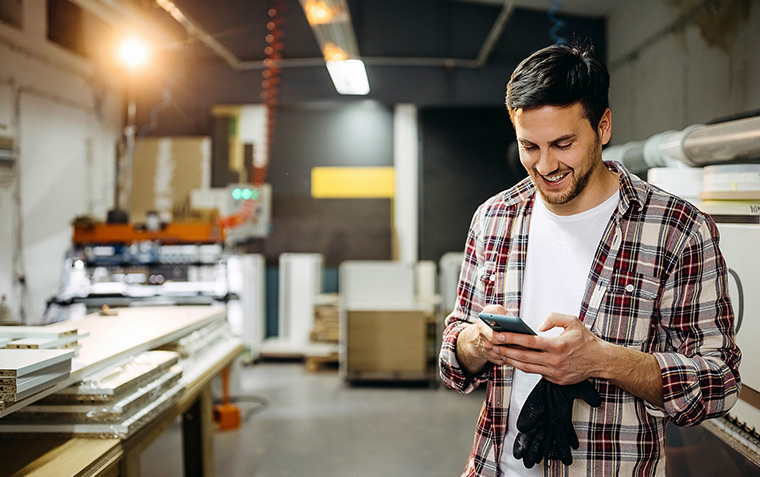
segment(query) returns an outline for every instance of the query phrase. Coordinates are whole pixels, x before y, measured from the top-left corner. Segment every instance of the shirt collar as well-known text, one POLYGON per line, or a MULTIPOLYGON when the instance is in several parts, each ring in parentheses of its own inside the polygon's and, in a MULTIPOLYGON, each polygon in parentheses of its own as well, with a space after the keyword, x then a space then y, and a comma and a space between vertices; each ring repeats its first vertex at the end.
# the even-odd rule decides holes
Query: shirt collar
POLYGON ((610 170, 618 174, 620 187, 620 202, 618 210, 621 216, 633 207, 637 207, 640 211, 646 201, 648 194, 645 182, 637 176, 629 172, 623 165, 616 161, 603 162, 610 170))

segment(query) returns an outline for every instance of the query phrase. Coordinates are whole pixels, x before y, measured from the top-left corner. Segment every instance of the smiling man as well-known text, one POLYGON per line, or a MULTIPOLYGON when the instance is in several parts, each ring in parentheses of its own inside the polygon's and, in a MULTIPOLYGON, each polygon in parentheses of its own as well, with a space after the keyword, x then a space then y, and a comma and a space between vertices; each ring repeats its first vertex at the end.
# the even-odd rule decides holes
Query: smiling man
POLYGON ((602 148, 612 134, 612 114, 608 104, 609 74, 588 48, 555 45, 534 53, 517 67, 508 84, 506 101, 519 146, 520 158, 530 177, 485 202, 476 211, 469 230, 455 308, 448 318, 439 360, 444 384, 465 394, 484 383, 488 387, 469 460, 462 476, 532 475, 665 475, 664 422, 687 426, 725 414, 738 398, 740 352, 734 341, 734 317, 727 291, 727 269, 719 250, 717 228, 711 219, 687 202, 654 188, 617 164, 602 162, 602 148), (477 317, 481 311, 519 316, 539 334, 527 335, 494 331, 477 317))
POLYGON ((568 106, 547 105, 531 109, 515 109, 511 115, 517 136, 521 161, 550 211, 558 215, 570 215, 590 209, 603 202, 618 190, 618 177, 616 173, 606 168, 601 160, 602 145, 607 143, 611 135, 612 118, 610 110, 606 109, 596 128, 591 128, 585 117, 584 109, 579 102, 568 106))

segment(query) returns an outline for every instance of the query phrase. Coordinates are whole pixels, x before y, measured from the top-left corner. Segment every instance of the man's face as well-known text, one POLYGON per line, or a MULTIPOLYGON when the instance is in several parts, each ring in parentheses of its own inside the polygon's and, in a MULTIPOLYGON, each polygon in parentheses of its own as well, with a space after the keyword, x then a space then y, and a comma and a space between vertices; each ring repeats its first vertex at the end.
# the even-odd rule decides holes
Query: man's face
POLYGON ((597 128, 592 128, 579 102, 566 107, 546 106, 527 110, 519 109, 512 114, 519 150, 520 159, 549 209, 559 215, 571 215, 590 209, 607 199, 612 191, 611 187, 617 187, 617 177, 603 165, 601 158, 602 145, 609 141, 611 133, 611 111, 606 110, 597 128))

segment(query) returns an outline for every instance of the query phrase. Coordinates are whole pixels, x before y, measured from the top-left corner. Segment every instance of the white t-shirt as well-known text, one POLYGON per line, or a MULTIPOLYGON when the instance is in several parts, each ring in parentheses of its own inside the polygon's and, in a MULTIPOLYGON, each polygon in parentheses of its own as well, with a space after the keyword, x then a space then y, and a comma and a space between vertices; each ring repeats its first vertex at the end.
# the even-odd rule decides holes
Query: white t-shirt
MULTIPOLYGON (((536 194, 530 225, 520 311, 521 318, 541 336, 559 336, 563 328, 554 328, 545 332, 538 332, 539 327, 550 313, 556 312, 578 316, 592 262, 606 226, 619 200, 619 194, 615 193, 603 203, 589 210, 571 216, 559 216, 547 210, 538 193, 536 194)), ((515 370, 510 400, 508 426, 504 449, 501 456, 501 468, 506 476, 543 476, 543 465, 539 464, 527 470, 521 461, 513 458, 513 446, 517 431, 516 424, 523 404, 541 376, 515 370)))

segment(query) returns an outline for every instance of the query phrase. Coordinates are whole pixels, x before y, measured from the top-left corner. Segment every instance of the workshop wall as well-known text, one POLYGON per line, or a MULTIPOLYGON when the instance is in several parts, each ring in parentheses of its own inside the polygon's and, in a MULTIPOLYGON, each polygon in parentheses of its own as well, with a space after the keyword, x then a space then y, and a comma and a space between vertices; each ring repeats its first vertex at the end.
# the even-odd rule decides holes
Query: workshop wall
POLYGON ((490 196, 508 188, 524 177, 525 173, 520 164, 508 164, 507 146, 516 138, 506 109, 502 107, 484 108, 460 108, 422 108, 419 114, 421 153, 420 180, 420 221, 419 225, 420 259, 438 261, 445 252, 463 252, 469 224, 476 208, 490 196))
MULTIPOLYGON (((0 165, 0 227, 4 232, 0 234, 0 294, 6 294, 13 318, 25 317, 29 323, 40 323, 46 300, 56 292, 66 252, 71 242, 71 222, 74 217, 86 214, 104 218, 107 210, 113 206, 116 146, 121 130, 123 105, 121 97, 121 81, 116 77, 110 77, 74 52, 48 40, 44 1, 20 2, 19 26, 0 22, 0 108, 3 112, 3 135, 14 139, 15 158, 0 165)), ((98 33, 96 25, 87 25, 87 31, 94 35, 98 33)))
POLYGON ((357 259, 391 260, 391 199, 365 198, 314 198, 311 194, 311 172, 314 167, 393 167, 393 114, 390 108, 371 101, 361 101, 350 104, 325 104, 281 107, 277 113, 276 130, 270 153, 268 180, 273 190, 272 228, 270 236, 265 239, 255 240, 248 244, 249 251, 263 253, 270 264, 276 263, 280 254, 285 252, 325 254, 325 266, 336 266, 344 260, 357 259))
POLYGON ((660 0, 644 0, 639 2, 620 2, 608 21, 608 64, 611 75, 610 99, 613 112, 613 135, 611 144, 621 144, 634 140, 644 140, 654 134, 669 130, 680 130, 692 124, 705 123, 718 118, 760 109, 760 0, 730 0, 717 2, 692 14, 694 2, 679 2, 660 0))

